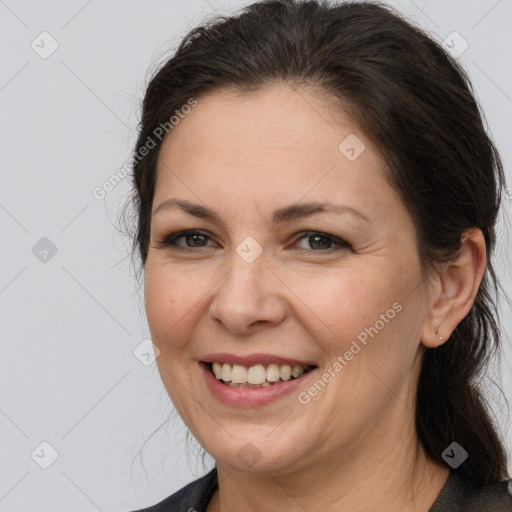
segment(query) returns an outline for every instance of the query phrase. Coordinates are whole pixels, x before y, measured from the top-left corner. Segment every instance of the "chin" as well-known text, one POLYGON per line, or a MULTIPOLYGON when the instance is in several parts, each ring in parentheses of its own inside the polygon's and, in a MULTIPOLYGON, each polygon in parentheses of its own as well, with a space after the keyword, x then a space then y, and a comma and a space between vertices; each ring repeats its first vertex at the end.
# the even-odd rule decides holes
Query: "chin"
POLYGON ((269 440, 265 435, 257 436, 248 435, 231 438, 221 446, 217 443, 213 449, 208 449, 208 445, 204 445, 208 452, 217 462, 225 465, 234 471, 245 473, 286 473, 297 469, 300 464, 304 462, 303 455, 297 452, 297 447, 300 443, 289 437, 282 440, 277 437, 273 440, 269 440))

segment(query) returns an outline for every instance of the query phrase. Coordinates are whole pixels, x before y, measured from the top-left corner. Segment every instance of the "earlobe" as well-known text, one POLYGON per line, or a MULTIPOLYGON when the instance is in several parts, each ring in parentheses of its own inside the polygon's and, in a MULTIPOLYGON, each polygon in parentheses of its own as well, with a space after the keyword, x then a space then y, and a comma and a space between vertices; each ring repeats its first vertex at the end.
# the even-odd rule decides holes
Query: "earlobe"
POLYGON ((481 230, 474 228, 465 231, 461 240, 461 248, 455 259, 447 264, 446 268, 439 276, 439 283, 431 297, 432 301, 429 313, 421 338, 421 343, 428 348, 433 348, 447 342, 452 333, 458 325, 470 311, 473 304, 485 271, 487 261, 485 240, 481 230))
POLYGON ((448 334, 446 334, 443 332, 440 333, 440 328, 443 329, 442 325, 439 326, 432 330, 428 333, 424 332, 421 338, 421 344, 428 348, 434 348, 439 346, 448 341, 449 338, 452 331, 448 334), (442 337, 441 333, 446 335, 442 337))

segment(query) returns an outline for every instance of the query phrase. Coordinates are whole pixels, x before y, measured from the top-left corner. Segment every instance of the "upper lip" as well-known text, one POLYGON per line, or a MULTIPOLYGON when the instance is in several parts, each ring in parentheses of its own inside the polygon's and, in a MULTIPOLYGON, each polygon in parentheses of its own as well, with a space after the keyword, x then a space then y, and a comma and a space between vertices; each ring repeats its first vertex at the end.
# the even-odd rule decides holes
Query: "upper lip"
POLYGON ((317 366, 312 360, 301 360, 270 354, 253 354, 241 355, 226 353, 214 353, 204 356, 201 360, 206 363, 211 363, 215 362, 240 365, 249 367, 259 364, 274 364, 284 365, 317 366))

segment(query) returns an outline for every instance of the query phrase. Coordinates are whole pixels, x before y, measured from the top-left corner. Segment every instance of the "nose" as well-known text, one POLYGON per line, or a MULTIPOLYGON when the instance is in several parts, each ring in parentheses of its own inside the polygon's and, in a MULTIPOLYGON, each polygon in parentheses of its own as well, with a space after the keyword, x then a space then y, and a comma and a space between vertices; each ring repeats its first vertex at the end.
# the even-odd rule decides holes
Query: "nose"
POLYGON ((286 315, 285 301, 282 292, 284 286, 273 270, 268 267, 262 253, 255 261, 248 263, 235 253, 232 259, 231 269, 225 274, 215 289, 215 296, 210 305, 210 313, 212 318, 234 334, 241 335, 247 335, 264 326, 277 326, 285 319, 286 315))

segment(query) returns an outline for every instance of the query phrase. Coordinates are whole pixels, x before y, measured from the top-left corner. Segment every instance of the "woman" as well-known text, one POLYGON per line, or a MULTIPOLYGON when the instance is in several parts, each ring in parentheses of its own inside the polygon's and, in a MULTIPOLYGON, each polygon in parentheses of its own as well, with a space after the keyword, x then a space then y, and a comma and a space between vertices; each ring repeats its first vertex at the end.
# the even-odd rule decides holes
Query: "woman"
POLYGON ((133 245, 142 259, 146 310, 153 342, 160 352, 157 363, 167 393, 192 434, 217 463, 214 470, 146 511, 365 510, 391 511, 512 510, 512 497, 507 489, 506 452, 476 385, 492 349, 500 347, 497 315, 491 292, 496 280, 491 258, 504 177, 499 155, 486 133, 466 75, 438 44, 389 8, 371 3, 344 3, 333 7, 313 1, 273 0, 252 4, 235 17, 220 18, 193 30, 151 80, 145 95, 134 169, 134 200, 139 218, 133 245))

